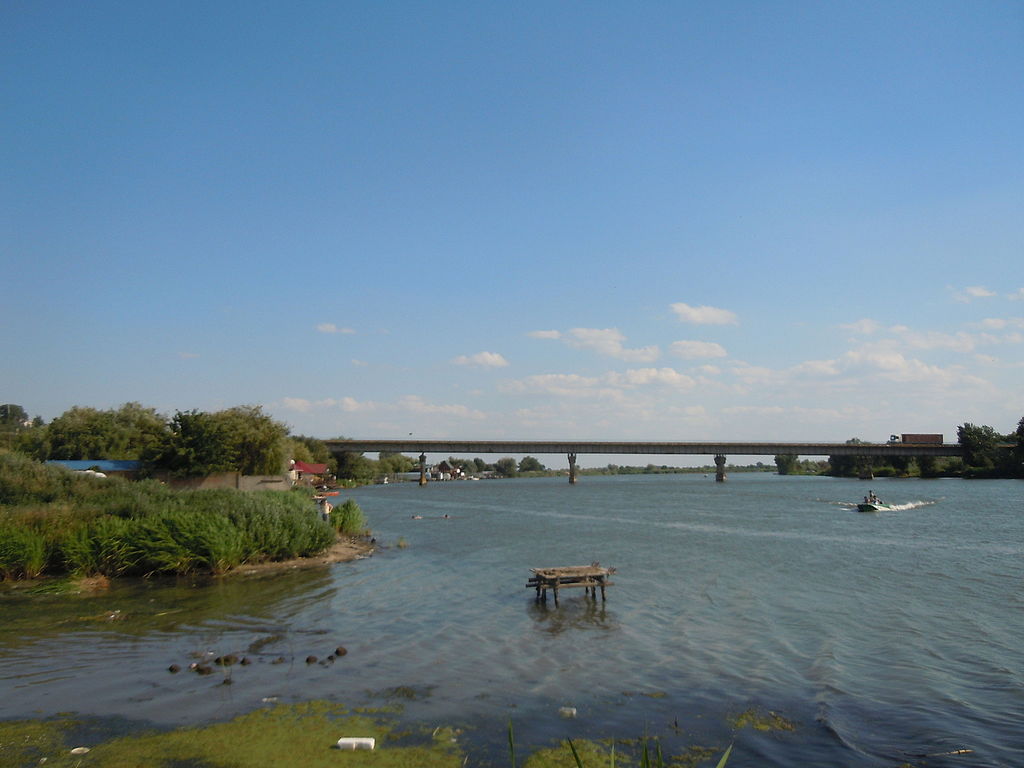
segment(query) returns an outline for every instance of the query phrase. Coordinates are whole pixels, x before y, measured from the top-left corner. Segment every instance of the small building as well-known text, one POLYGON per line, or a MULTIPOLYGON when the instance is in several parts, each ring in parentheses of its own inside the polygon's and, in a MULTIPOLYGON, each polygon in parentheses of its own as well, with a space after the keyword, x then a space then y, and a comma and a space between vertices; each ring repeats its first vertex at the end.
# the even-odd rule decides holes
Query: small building
POLYGON ((299 483, 311 485, 316 485, 322 483, 328 472, 327 464, 319 463, 311 463, 300 461, 293 461, 290 468, 289 474, 292 479, 293 483, 299 483))
POLYGON ((451 465, 447 460, 443 460, 431 469, 430 474, 432 479, 441 481, 457 479, 464 479, 465 475, 461 467, 451 465))

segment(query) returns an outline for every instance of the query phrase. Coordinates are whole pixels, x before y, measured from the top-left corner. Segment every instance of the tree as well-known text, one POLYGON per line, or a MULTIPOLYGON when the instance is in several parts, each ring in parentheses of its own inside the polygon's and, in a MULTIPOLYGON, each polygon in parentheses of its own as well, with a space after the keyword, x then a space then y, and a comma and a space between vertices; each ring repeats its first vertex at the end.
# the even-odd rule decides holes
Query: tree
POLYGON ((1016 444, 1011 453, 1011 461, 1013 465, 1013 469, 1012 474, 1017 477, 1024 477, 1024 417, 1022 417, 1014 434, 1016 440, 1016 444))
POLYGON ((224 444, 223 449, 229 457, 233 469, 247 475, 264 475, 277 474, 283 471, 285 459, 285 440, 288 434, 286 425, 273 419, 262 412, 262 406, 236 406, 211 415, 219 423, 224 444))
POLYGON ((48 456, 42 458, 74 460, 93 459, 147 460, 160 450, 167 437, 166 419, 151 408, 147 408, 136 402, 128 402, 117 409, 103 410, 87 407, 73 407, 52 421, 47 427, 48 456))
POLYGON ((991 472, 999 463, 1000 458, 998 444, 1004 440, 991 426, 978 426, 968 423, 958 427, 958 441, 962 448, 964 464, 968 469, 983 473, 991 472))
POLYGON ((194 410, 185 412, 177 411, 169 424, 169 433, 162 449, 154 458, 155 465, 180 477, 199 477, 235 469, 233 457, 228 454, 224 424, 209 413, 194 410))
POLYGON ((936 457, 932 456, 918 456, 916 459, 919 469, 921 477, 935 477, 938 473, 938 462, 936 457))
POLYGON ((29 425, 29 419, 28 414, 22 406, 14 404, 2 404, 0 407, 0 429, 16 431, 29 425))
POLYGON ((517 464, 513 458, 507 457, 498 460, 495 464, 495 471, 499 474, 506 477, 514 477, 518 471, 517 464))
POLYGON ((485 471, 488 469, 488 465, 482 458, 476 457, 473 460, 476 472, 480 473, 485 471))
POLYGON ((518 468, 518 472, 544 471, 545 469, 544 465, 537 459, 531 456, 525 456, 519 463, 518 468))
POLYGON ((2 404, 0 408, 0 444, 8 448, 13 448, 21 442, 19 436, 32 426, 27 413, 22 406, 14 404, 2 404))
POLYGON ((400 474, 414 471, 418 466, 418 461, 401 453, 387 452, 380 452, 378 456, 379 473, 386 475, 391 474, 400 474))
MULTIPOLYGON (((841 477, 856 477, 860 475, 865 468, 865 457, 854 455, 830 455, 828 461, 831 469, 829 474, 841 477)), ((853 438, 846 441, 846 445, 858 445, 864 442, 858 438, 853 438)))
POLYGON ((378 463, 364 457, 362 453, 344 452, 337 456, 337 478, 366 482, 373 480, 378 473, 378 463))
POLYGON ((794 474, 798 461, 798 456, 794 454, 775 455, 775 463, 778 470, 778 474, 783 475, 794 474))

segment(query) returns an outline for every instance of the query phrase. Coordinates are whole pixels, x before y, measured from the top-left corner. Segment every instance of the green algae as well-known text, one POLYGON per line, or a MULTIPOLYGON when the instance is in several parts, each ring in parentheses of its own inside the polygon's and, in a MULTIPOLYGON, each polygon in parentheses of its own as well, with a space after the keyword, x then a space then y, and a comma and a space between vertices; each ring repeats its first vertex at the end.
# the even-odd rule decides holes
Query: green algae
POLYGON ((375 766, 382 768, 457 768, 465 760, 451 729, 424 732, 411 739, 404 733, 401 746, 390 725, 380 720, 349 712, 346 708, 329 702, 315 701, 292 705, 280 705, 251 712, 227 722, 163 732, 150 732, 116 738, 91 745, 88 753, 72 755, 65 736, 75 725, 70 721, 26 721, 0 723, 0 767, 13 768, 37 766, 45 756, 47 768, 177 768, 184 765, 215 768, 264 768, 268 766, 324 768, 375 766), (339 737, 373 737, 376 741, 376 750, 339 751, 335 746, 339 737))
POLYGON ((748 727, 762 732, 773 731, 795 731, 796 724, 773 711, 766 712, 751 708, 729 719, 730 725, 737 730, 748 727))
MULTIPOLYGON (((577 765, 576 759, 572 751, 574 746, 581 763, 585 766, 606 766, 611 765, 611 750, 598 742, 582 740, 572 742, 572 747, 567 740, 553 747, 540 749, 533 752, 523 764, 523 768, 564 768, 577 765)), ((629 765, 616 756, 615 765, 629 765)))
POLYGON ((64 733, 77 725, 76 721, 66 720, 31 720, 0 722, 0 767, 36 766, 46 757, 50 765, 62 765, 58 758, 55 762, 53 758, 60 754, 69 756, 69 748, 65 747, 64 733))
POLYGON ((721 750, 712 748, 693 745, 688 747, 683 753, 676 755, 672 755, 668 763, 669 768, 695 768, 704 763, 709 763, 721 754, 721 750))

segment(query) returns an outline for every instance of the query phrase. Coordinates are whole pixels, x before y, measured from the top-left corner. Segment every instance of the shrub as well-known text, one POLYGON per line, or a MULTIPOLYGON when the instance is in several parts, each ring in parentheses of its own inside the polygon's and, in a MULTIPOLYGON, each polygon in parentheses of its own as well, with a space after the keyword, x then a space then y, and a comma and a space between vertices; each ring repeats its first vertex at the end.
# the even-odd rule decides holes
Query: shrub
MULTIPOLYGON (((147 575, 159 573, 225 572, 245 562, 310 556, 326 549, 336 538, 335 530, 317 514, 309 493, 241 492, 233 490, 173 491, 155 481, 131 482, 115 478, 104 479, 72 473, 60 467, 44 465, 14 453, 0 455, 0 579, 31 578, 48 571, 64 571, 81 575, 147 575)), ((362 529, 366 524, 355 502, 345 508, 347 525, 362 529)))
POLYGON ((349 498, 345 502, 331 510, 330 517, 330 524, 337 531, 345 535, 353 536, 365 533, 367 526, 365 517, 361 509, 353 499, 349 498))
POLYGON ((4 522, 0 527, 0 574, 4 579, 27 578, 35 578, 43 572, 48 558, 48 543, 44 534, 30 527, 11 522, 4 522))

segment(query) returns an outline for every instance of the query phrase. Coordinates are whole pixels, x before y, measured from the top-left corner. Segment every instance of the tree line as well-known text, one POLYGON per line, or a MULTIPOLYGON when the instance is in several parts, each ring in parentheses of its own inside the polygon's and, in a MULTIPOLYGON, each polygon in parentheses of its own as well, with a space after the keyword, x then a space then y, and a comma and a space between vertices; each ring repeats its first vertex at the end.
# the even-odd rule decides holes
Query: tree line
POLYGON ((241 405, 214 412, 196 410, 176 411, 170 418, 136 402, 129 402, 117 408, 104 410, 76 405, 48 423, 38 417, 30 420, 22 406, 10 404, 0 406, 0 445, 40 461, 107 459, 140 461, 143 475, 162 472, 181 477, 201 476, 234 471, 249 475, 279 474, 285 470, 289 460, 324 463, 333 468, 335 461, 323 441, 300 435, 290 435, 288 426, 264 413, 261 406, 241 405))
MULTIPOLYGON (((113 409, 103 410, 77 405, 47 423, 39 417, 31 418, 21 405, 0 404, 0 448, 17 451, 38 460, 117 459, 141 461, 143 475, 164 472, 180 477, 203 476, 232 470, 249 475, 278 474, 286 470, 289 460, 325 464, 338 479, 369 483, 380 477, 417 471, 418 461, 402 454, 380 453, 377 460, 353 452, 334 456, 321 439, 291 434, 287 425, 264 413, 261 406, 241 405, 214 412, 177 410, 170 418, 134 401, 113 409)), ((800 460, 796 455, 776 455, 775 462, 779 474, 821 474, 835 476, 893 476, 1024 477, 1024 417, 1013 433, 1001 434, 991 427, 966 423, 958 427, 958 441, 963 449, 963 457, 901 457, 829 456, 827 461, 800 460)), ((503 478, 548 471, 536 457, 528 456, 518 461, 508 456, 489 463, 480 458, 448 458, 448 464, 469 474, 492 473, 503 478)), ((621 473, 630 469, 609 464, 608 472, 621 473)), ((669 470, 650 466, 645 471, 669 470)), ((847 444, 863 443, 854 437, 847 444)))
MULTIPOLYGON (((829 456, 827 461, 800 460, 796 455, 776 455, 775 461, 779 474, 816 474, 843 477, 856 477, 870 474, 877 477, 892 476, 991 478, 1024 478, 1024 417, 1014 431, 1008 434, 1000 434, 993 427, 966 423, 958 427, 957 435, 964 454, 960 457, 908 456, 829 456)), ((845 441, 849 445, 866 444, 862 440, 855 438, 845 441)))

